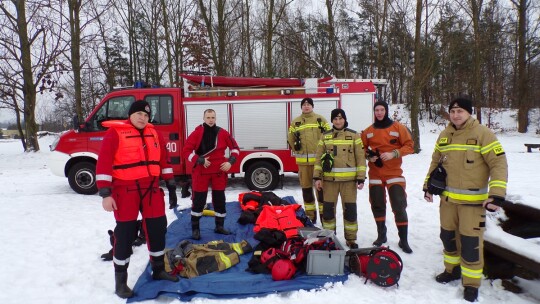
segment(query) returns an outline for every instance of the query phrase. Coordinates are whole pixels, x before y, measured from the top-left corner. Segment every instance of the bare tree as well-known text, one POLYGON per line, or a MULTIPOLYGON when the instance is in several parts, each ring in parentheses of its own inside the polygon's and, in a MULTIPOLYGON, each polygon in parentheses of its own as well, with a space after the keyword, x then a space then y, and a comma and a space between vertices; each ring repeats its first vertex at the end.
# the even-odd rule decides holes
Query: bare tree
POLYGON ((13 62, 13 67, 22 74, 16 74, 19 78, 20 83, 17 88, 21 90, 24 101, 24 116, 26 151, 39 151, 39 144, 37 136, 38 128, 35 111, 38 91, 42 92, 53 87, 57 83, 51 76, 58 67, 57 61, 66 47, 59 38, 63 30, 63 24, 59 24, 56 20, 62 20, 58 11, 59 3, 53 4, 48 1, 29 2, 22 0, 11 0, 11 7, 7 1, 0 6, 1 18, 6 21, 1 33, 7 36, 14 32, 19 44, 0 38, 0 53, 8 54, 5 60, 13 62))

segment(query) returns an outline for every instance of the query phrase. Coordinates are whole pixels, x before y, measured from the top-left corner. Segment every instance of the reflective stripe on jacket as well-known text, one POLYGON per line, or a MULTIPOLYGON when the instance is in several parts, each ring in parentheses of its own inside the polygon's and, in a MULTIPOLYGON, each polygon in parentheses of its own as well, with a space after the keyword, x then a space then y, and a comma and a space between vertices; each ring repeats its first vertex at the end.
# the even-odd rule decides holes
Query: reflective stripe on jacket
POLYGON ((293 152, 296 159, 296 163, 299 165, 313 165, 315 161, 317 145, 323 131, 328 131, 331 127, 323 116, 322 116, 313 112, 308 114, 302 114, 293 120, 289 128, 288 139, 289 146, 293 152), (297 151, 295 149, 296 134, 298 134, 301 144, 301 149, 297 151))
POLYGON ((318 144, 317 155, 314 170, 314 178, 333 181, 342 181, 365 180, 366 172, 366 163, 364 149, 360 135, 353 130, 345 128, 342 130, 337 130, 333 129, 324 133, 322 138, 318 144), (323 172, 322 168, 321 159, 324 153, 330 154, 333 158, 333 165, 330 172, 323 172))
MULTIPOLYGON (((498 196, 504 198, 506 194, 506 188, 508 176, 508 168, 506 156, 502 146, 492 131, 478 122, 475 118, 471 117, 460 130, 456 130, 451 122, 438 137, 432 157, 432 161, 427 175, 426 180, 441 158, 445 159, 443 165, 447 173, 446 189, 442 195, 448 197, 449 201, 460 203, 481 203, 490 196, 498 196)), ((424 189, 428 188, 424 183, 424 189)))

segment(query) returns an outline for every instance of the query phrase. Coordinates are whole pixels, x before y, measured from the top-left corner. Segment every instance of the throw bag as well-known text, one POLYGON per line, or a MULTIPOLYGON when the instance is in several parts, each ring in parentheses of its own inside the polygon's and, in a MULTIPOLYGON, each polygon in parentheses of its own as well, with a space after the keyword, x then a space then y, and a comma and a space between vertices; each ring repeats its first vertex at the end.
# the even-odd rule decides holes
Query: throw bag
POLYGON ((445 190, 446 184, 446 179, 447 175, 446 171, 443 167, 442 164, 438 164, 438 165, 430 174, 430 176, 427 182, 427 189, 430 194, 437 195, 441 195, 444 190, 445 190))
POLYGON ((395 251, 383 246, 384 247, 374 247, 349 250, 346 255, 349 255, 349 267, 352 272, 359 276, 363 276, 366 278, 366 282, 369 280, 381 287, 389 287, 397 284, 399 280, 403 265, 401 258, 395 251))

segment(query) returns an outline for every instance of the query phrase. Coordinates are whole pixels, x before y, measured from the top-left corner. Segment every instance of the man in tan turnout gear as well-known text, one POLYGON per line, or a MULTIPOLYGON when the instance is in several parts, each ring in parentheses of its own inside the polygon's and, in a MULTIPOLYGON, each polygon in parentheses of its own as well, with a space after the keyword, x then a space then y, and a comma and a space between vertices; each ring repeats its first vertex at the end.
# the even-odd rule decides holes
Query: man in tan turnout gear
MULTIPOLYGON (((314 104, 312 99, 308 97, 301 101, 302 114, 294 119, 290 124, 288 136, 288 143, 294 153, 298 167, 298 173, 306 214, 314 224, 317 220, 316 204, 313 190, 313 173, 315 161, 315 156, 318 142, 323 132, 330 130, 330 126, 324 117, 313 112, 314 104)), ((322 211, 323 197, 322 190, 317 190, 317 195, 318 207, 320 216, 322 219, 322 211)))
POLYGON ((440 235, 443 245, 445 271, 435 277, 436 281, 444 284, 461 278, 464 289, 464 299, 473 302, 477 299, 484 265, 483 246, 484 238, 486 209, 491 210, 496 210, 503 204, 506 194, 508 168, 506 156, 502 146, 492 131, 478 122, 475 118, 471 117, 472 111, 472 101, 465 98, 457 98, 450 103, 449 112, 451 121, 438 137, 432 157, 432 161, 424 184, 425 198, 428 202, 432 202, 435 190, 429 180, 430 173, 441 163, 447 174, 445 183, 437 188, 445 187, 440 196, 440 217, 441 231, 440 235))
POLYGON ((314 177, 316 189, 324 189, 324 197, 322 223, 324 229, 336 231, 336 205, 339 194, 341 197, 344 221, 344 233, 347 246, 352 249, 359 248, 356 243, 358 227, 357 220, 357 190, 363 189, 366 172, 366 163, 363 145, 360 136, 356 131, 348 129, 345 112, 341 109, 334 109, 331 113, 333 128, 329 131, 325 132, 318 145, 313 179, 314 177))

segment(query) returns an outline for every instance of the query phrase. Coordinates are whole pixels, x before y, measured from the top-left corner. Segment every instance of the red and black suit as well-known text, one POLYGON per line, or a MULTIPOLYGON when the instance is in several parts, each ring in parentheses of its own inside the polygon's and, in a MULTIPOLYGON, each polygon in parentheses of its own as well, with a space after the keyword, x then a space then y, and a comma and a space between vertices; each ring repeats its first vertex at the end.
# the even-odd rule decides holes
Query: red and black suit
POLYGON ((161 136, 150 123, 142 130, 138 130, 128 121, 109 121, 102 124, 106 127, 110 127, 104 137, 97 163, 96 174, 97 185, 102 197, 112 196, 116 203, 117 208, 114 212, 116 226, 114 231, 113 258, 115 269, 120 272, 127 269, 132 251, 132 245, 137 235, 137 214, 142 213, 144 231, 145 231, 150 258, 152 262, 163 262, 167 224, 164 203, 164 192, 159 186, 160 175, 164 180, 173 180, 173 171, 168 161, 165 143, 161 136))
POLYGON ((239 155, 239 149, 238 145, 232 136, 225 130, 215 125, 211 127, 204 123, 196 127, 186 140, 183 150, 183 157, 193 164, 192 177, 193 202, 191 212, 193 229, 199 229, 199 220, 205 207, 209 185, 212 189, 212 201, 215 213, 216 221, 216 228, 220 227, 223 228, 224 219, 226 215, 225 200, 225 195, 224 191, 227 183, 227 172, 223 172, 220 168, 224 162, 234 163, 239 155), (230 157, 225 157, 225 150, 230 149, 230 157), (211 163, 208 167, 204 167, 205 158, 211 163))

